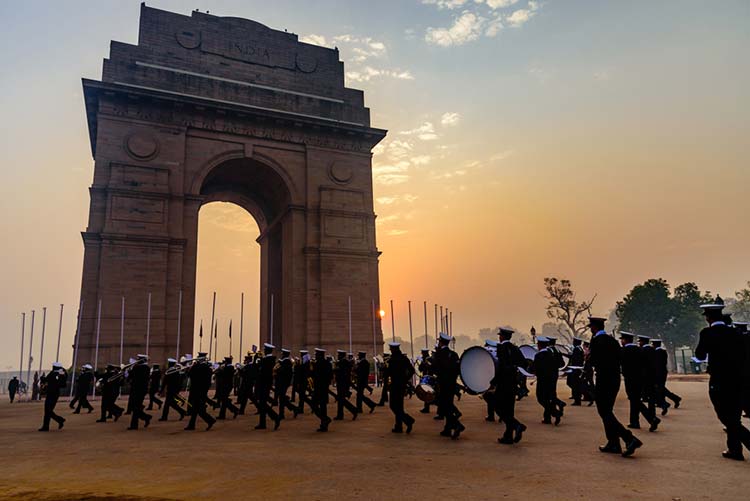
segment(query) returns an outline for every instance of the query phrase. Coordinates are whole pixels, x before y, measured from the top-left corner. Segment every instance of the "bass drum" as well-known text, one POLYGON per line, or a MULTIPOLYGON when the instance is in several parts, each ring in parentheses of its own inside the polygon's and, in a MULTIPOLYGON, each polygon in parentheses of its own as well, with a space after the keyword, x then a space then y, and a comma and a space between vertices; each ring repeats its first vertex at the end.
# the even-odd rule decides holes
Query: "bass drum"
POLYGON ((524 358, 530 361, 533 361, 536 354, 538 350, 535 346, 526 344, 519 347, 519 348, 524 358))
POLYGON ((467 392, 471 394, 480 394, 486 392, 490 387, 490 381, 494 378, 496 369, 496 359, 491 353, 483 347, 476 346, 468 349, 463 353, 460 359, 460 375, 467 392))

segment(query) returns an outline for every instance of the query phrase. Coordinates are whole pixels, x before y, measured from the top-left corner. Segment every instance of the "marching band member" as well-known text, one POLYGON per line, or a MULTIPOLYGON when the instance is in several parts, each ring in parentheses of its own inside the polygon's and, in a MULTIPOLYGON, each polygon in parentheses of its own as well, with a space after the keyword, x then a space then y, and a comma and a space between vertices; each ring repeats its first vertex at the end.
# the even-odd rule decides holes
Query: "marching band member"
POLYGON ((630 406, 629 421, 628 428, 635 429, 640 429, 640 415, 642 414, 650 425, 649 431, 653 432, 657 430, 660 420, 653 411, 643 404, 642 396, 643 394, 643 382, 644 372, 643 367, 645 360, 642 348, 637 345, 634 341, 634 334, 620 330, 620 335, 621 343, 623 347, 621 351, 621 367, 626 393, 630 406))
POLYGON ((278 399, 279 407, 279 419, 285 419, 285 409, 290 410, 296 418, 298 412, 298 408, 291 404, 288 394, 288 390, 292 382, 293 376, 293 369, 290 350, 286 349, 282 349, 276 372, 274 379, 274 391, 275 395, 278 399))
POLYGON ((152 416, 144 412, 144 401, 148 391, 150 372, 147 362, 149 357, 140 353, 137 357, 137 362, 130 371, 128 377, 130 384, 130 391, 132 399, 132 410, 131 423, 127 430, 137 430, 140 420, 144 420, 144 428, 149 426, 152 416))
POLYGON ((234 382, 234 375, 235 369, 232 363, 232 356, 227 356, 220 367, 216 370, 216 392, 217 398, 220 408, 218 419, 223 421, 226 417, 226 410, 232 412, 235 420, 240 410, 231 402, 231 393, 234 382))
POLYGON ((209 389, 211 384, 212 370, 207 360, 207 352, 199 352, 197 358, 188 371, 188 376, 190 384, 188 398, 190 413, 190 420, 185 430, 190 431, 195 430, 195 426, 198 416, 208 424, 206 431, 210 430, 216 421, 206 410, 209 389))
POLYGON ((352 366, 351 362, 348 360, 346 351, 338 350, 337 353, 338 359, 336 363, 334 371, 336 386, 337 413, 334 420, 342 420, 344 417, 344 407, 353 414, 353 421, 357 416, 357 409, 349 403, 348 399, 351 392, 352 366))
MULTIPOLYGON (((423 348, 421 351, 421 355, 418 360, 418 369, 421 377, 433 374, 432 369, 432 358, 429 349, 423 348)), ((434 404, 432 403, 425 402, 423 407, 419 412, 425 414, 430 414, 430 406, 434 404)))
POLYGON ((656 355, 653 347, 650 343, 650 336, 638 335, 638 343, 642 351, 642 373, 643 371, 642 399, 647 405, 649 414, 656 415, 656 397, 655 393, 656 383, 655 366, 656 368, 656 355))
POLYGON ((125 410, 117 405, 116 401, 119 395, 121 383, 121 378, 116 377, 119 372, 118 368, 113 364, 108 364, 105 371, 100 379, 101 389, 101 414, 97 422, 107 422, 108 416, 112 416, 116 423, 125 410))
POLYGON ((411 433, 415 419, 405 412, 404 407, 404 399, 406 392, 407 386, 411 381, 414 372, 414 368, 410 361, 400 350, 400 343, 392 342, 389 345, 391 351, 391 355, 389 365, 389 371, 391 379, 389 401, 389 406, 395 417, 395 423, 392 433, 403 433, 403 424, 406 424, 406 434, 411 433))
POLYGON ((172 358, 168 358, 168 366, 163 378, 160 394, 163 394, 165 399, 161 417, 160 416, 159 421, 167 421, 170 408, 174 409, 180 416, 181 421, 187 413, 178 403, 178 397, 182 388, 182 380, 183 376, 181 370, 177 370, 176 365, 177 361, 172 358))
POLYGON ((78 402, 73 414, 80 414, 81 409, 82 407, 88 409, 89 414, 95 409, 88 400, 88 397, 91 392, 94 381, 93 367, 89 364, 84 364, 82 367, 82 371, 77 380, 76 392, 75 399, 71 402, 78 402))
POLYGON ((544 336, 536 336, 538 350, 531 365, 531 371, 535 374, 537 379, 536 388, 536 397, 538 402, 543 408, 543 424, 552 424, 551 417, 555 418, 555 426, 559 425, 561 418, 563 414, 556 401, 556 387, 558 376, 558 360, 556 354, 549 349, 549 339, 544 336))
POLYGON ((239 370, 240 376, 240 382, 237 394, 237 405, 239 405, 239 414, 244 415, 248 400, 254 401, 254 397, 253 393, 257 370, 255 365, 254 354, 248 352, 244 359, 244 363, 239 370))
POLYGON ((356 380, 356 406, 358 414, 363 412, 363 403, 367 405, 370 409, 370 413, 374 412, 376 405, 376 403, 364 394, 365 390, 369 387, 370 364, 367 359, 365 351, 359 351, 355 368, 356 380))
POLYGON ((614 406, 621 383, 620 356, 620 346, 615 339, 606 332, 604 328, 606 320, 600 317, 589 317, 589 327, 593 336, 591 340, 589 362, 596 372, 595 400, 597 407, 597 411, 601 418, 604 426, 608 444, 600 447, 600 451, 606 453, 618 453, 625 457, 630 456, 644 444, 619 422, 614 413, 614 406), (624 440, 626 448, 623 450, 620 443, 620 439, 624 440))
POLYGON ((304 406, 307 401, 308 406, 311 403, 307 394, 308 386, 308 379, 310 376, 310 367, 311 363, 308 350, 301 350, 299 359, 296 362, 293 369, 293 394, 296 394, 298 399, 296 414, 304 414, 304 406))
MULTIPOLYGON (((582 397, 582 369, 577 368, 570 369, 565 383, 571 388, 571 397, 573 400, 572 406, 580 406, 582 397)), ((573 345, 569 360, 569 367, 583 367, 585 357, 581 338, 573 338, 573 345)))
MULTIPOLYGON (((548 350, 554 354, 558 369, 565 367, 565 362, 562 354, 556 346, 556 338, 551 336, 547 336, 549 343, 548 350)), ((552 398, 560 413, 562 416, 564 413, 564 409, 567 405, 565 402, 558 398, 557 391, 557 381, 559 377, 559 371, 556 375, 554 385, 550 386, 553 392, 552 398)))
POLYGON ((270 394, 273 384, 273 372, 276 362, 276 358, 273 354, 274 346, 268 343, 264 343, 264 355, 260 362, 260 370, 255 389, 255 396, 260 416, 259 423, 254 429, 259 430, 266 429, 266 419, 269 415, 274 422, 274 430, 278 429, 280 422, 280 417, 269 404, 270 394))
POLYGON ((495 395, 494 399, 499 420, 505 423, 505 434, 497 441, 502 444, 511 444, 520 442, 526 426, 515 418, 515 408, 518 366, 526 366, 526 361, 519 348, 510 341, 514 332, 510 329, 500 328, 498 334, 500 342, 496 346, 497 360, 495 376, 491 383, 495 388, 495 395))
POLYGON ((322 432, 327 432, 331 419, 327 416, 328 390, 333 377, 333 368, 329 360, 326 359, 326 350, 319 348, 315 348, 315 361, 312 367, 313 391, 313 402, 315 406, 314 410, 320 420, 320 425, 317 431, 322 432))
POLYGON ((459 357, 449 346, 453 338, 445 333, 441 333, 439 339, 437 350, 433 358, 433 368, 437 377, 440 390, 438 394, 438 414, 444 417, 445 421, 444 429, 439 433, 443 436, 458 439, 460 435, 465 429, 464 425, 459 421, 461 414, 454 403, 458 384, 457 379, 459 372, 459 357))
POLYGON ((668 373, 668 355, 667 350, 663 347, 661 339, 654 339, 650 341, 654 348, 655 358, 654 356, 655 366, 655 396, 657 404, 662 408, 663 416, 671 405, 666 400, 667 397, 674 402, 675 409, 679 408, 682 398, 667 389, 666 384, 668 373))
POLYGON ((149 403, 147 410, 153 410, 154 403, 158 404, 158 409, 161 410, 163 404, 162 400, 158 398, 157 394, 159 391, 162 379, 162 373, 159 364, 153 364, 149 378, 149 385, 148 389, 149 403))
POLYGON ((750 431, 742 425, 741 419, 742 407, 741 401, 743 366, 746 362, 745 357, 744 342, 739 332, 725 323, 722 314, 724 303, 718 298, 714 303, 702 305, 703 313, 709 326, 700 331, 698 345, 695 351, 695 357, 702 360, 708 359, 709 387, 709 396, 719 420, 726 428, 727 440, 727 450, 722 453, 723 458, 744 461, 743 445, 750 450, 750 431))
POLYGON ((381 365, 381 384, 382 386, 381 397, 377 405, 380 406, 384 406, 387 401, 388 403, 389 383, 390 385, 389 371, 388 373, 389 366, 388 366, 390 355, 389 353, 383 353, 383 362, 381 365))
POLYGON ((44 410, 43 426, 37 431, 45 432, 49 431, 49 426, 50 420, 55 420, 58 425, 58 429, 62 429, 66 420, 55 413, 54 410, 60 395, 60 390, 65 387, 67 380, 67 373, 59 362, 55 362, 52 366, 52 370, 45 375, 42 382, 46 384, 46 390, 44 410))

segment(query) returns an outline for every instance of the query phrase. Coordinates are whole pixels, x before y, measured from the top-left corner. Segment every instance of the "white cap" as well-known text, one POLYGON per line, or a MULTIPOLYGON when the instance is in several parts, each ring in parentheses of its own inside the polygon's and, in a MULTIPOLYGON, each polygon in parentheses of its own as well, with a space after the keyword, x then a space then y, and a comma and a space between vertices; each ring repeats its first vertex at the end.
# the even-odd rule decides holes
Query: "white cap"
POLYGON ((173 358, 168 358, 167 361, 169 363, 175 363, 178 361, 173 358))
POLYGON ((88 369, 90 370, 94 368, 89 364, 87 363, 88 364, 84 364, 83 367, 84 369, 88 369))
POLYGON ((444 341, 451 341, 453 338, 449 334, 442 332, 439 335, 440 339, 444 341))
POLYGON ((53 368, 63 368, 63 365, 59 362, 54 362, 52 365, 53 368))
POLYGON ((398 342, 389 342, 389 347, 393 348, 397 348, 400 347, 400 343, 398 342))
POLYGON ((137 357, 137 359, 148 359, 148 356, 144 354, 138 354, 137 357))
POLYGON ((269 343, 264 343, 264 348, 269 349, 275 349, 275 346, 269 343))

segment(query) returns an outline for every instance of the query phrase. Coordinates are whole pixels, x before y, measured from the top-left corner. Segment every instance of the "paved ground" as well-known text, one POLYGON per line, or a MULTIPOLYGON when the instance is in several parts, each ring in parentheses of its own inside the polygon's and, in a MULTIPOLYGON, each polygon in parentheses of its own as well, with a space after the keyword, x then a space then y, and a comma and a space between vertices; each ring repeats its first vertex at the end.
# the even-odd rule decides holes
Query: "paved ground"
MULTIPOLYGON (((315 433, 316 421, 310 414, 285 421, 279 431, 254 431, 255 416, 246 416, 219 424, 210 432, 184 432, 179 422, 156 423, 146 430, 126 431, 125 423, 95 424, 96 415, 70 415, 66 406, 59 406, 68 420, 63 432, 37 433, 43 410, 41 403, 0 404, 0 443, 3 447, 0 486, 0 499, 227 499, 272 498, 337 499, 360 498, 398 499, 423 496, 468 499, 687 499, 748 499, 750 490, 750 462, 733 462, 720 458, 725 436, 711 409, 706 392, 705 381, 670 381, 670 388, 685 397, 682 408, 670 411, 658 433, 639 433, 646 445, 631 459, 598 453, 596 446, 603 442, 603 431, 594 407, 568 408, 563 423, 557 428, 541 424, 541 410, 534 400, 526 399, 518 405, 520 419, 530 427, 522 443, 515 446, 497 445, 498 425, 484 422, 483 401, 466 395, 459 404, 468 430, 457 442, 438 436, 439 424, 417 412, 420 403, 414 398, 406 407, 418 420, 412 436, 390 434, 391 415, 387 408, 378 408, 374 414, 361 416, 357 421, 334 422, 328 434, 315 433)), ((626 417, 626 403, 622 397, 616 410, 621 418, 626 417)), ((560 395, 569 395, 561 380, 560 395)))

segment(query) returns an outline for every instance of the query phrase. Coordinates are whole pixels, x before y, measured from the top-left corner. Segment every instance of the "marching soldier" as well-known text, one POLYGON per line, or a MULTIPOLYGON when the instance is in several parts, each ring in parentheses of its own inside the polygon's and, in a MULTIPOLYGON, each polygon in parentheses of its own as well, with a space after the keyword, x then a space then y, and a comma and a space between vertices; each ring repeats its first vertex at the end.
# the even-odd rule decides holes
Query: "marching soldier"
POLYGON ((400 350, 400 343, 392 342, 389 345, 391 351, 391 355, 389 365, 389 371, 391 379, 389 400, 390 408, 395 417, 395 423, 392 433, 403 433, 403 424, 406 424, 406 434, 410 433, 415 420, 408 414, 404 411, 404 399, 407 387, 414 373, 414 369, 410 361, 400 350))
POLYGON ((322 432, 327 432, 331 419, 327 416, 328 390, 333 377, 333 369, 331 363, 325 357, 326 351, 317 347, 315 350, 315 361, 312 367, 313 389, 313 402, 315 406, 314 410, 317 414, 320 420, 320 425, 317 431, 322 432))
POLYGON ((177 361, 169 357, 167 370, 165 371, 160 392, 165 398, 162 414, 158 421, 167 421, 170 408, 174 409, 180 416, 180 420, 184 419, 187 412, 183 410, 178 401, 178 397, 182 389, 182 375, 180 371, 174 369, 177 361))
POLYGON ((88 396, 91 392, 94 381, 93 367, 89 364, 82 365, 82 371, 77 381, 75 401, 77 401, 77 405, 74 414, 80 414, 81 409, 82 407, 88 409, 89 414, 95 409, 88 400, 88 396))
POLYGON ((743 341, 743 347, 745 354, 745 361, 742 378, 741 401, 741 406, 744 413, 744 417, 750 418, 750 332, 748 332, 748 323, 744 322, 734 322, 733 325, 735 329, 739 332, 743 341))
POLYGON ((388 397, 390 380, 388 370, 388 365, 390 354, 385 352, 383 355, 383 362, 381 365, 381 373, 382 389, 381 396, 380 400, 377 405, 380 406, 384 406, 388 401, 388 397))
POLYGON ((259 423, 254 429, 259 430, 266 429, 266 419, 269 415, 274 422, 274 430, 278 429, 280 422, 280 417, 269 404, 271 390, 273 386, 273 372, 276 362, 276 358, 273 354, 274 346, 268 343, 264 343, 264 356, 260 361, 258 378, 256 383, 255 394, 256 402, 259 412, 259 423))
POLYGON ((497 441, 502 444, 511 444, 520 442, 527 427, 515 418, 515 409, 518 367, 526 365, 526 360, 518 347, 512 344, 511 340, 514 330, 501 328, 498 333, 500 341, 497 345, 497 362, 495 376, 491 383, 495 388, 495 405, 499 420, 505 423, 505 434, 497 441))
POLYGON ((208 396, 208 392, 210 388, 212 375, 212 369, 207 361, 207 352, 198 353, 197 361, 193 363, 188 371, 188 376, 190 385, 188 398, 190 413, 190 419, 185 431, 195 430, 196 421, 199 416, 208 424, 206 431, 210 430, 216 421, 206 410, 208 396))
POLYGON ((662 345, 661 339, 653 339, 651 342, 654 348, 655 374, 655 397, 658 404, 662 409, 662 413, 665 414, 671 405, 665 400, 668 398, 674 402, 675 409, 679 408, 682 398, 667 389, 666 384, 668 373, 668 352, 662 345))
POLYGON ((433 369, 437 377, 440 390, 438 397, 438 414, 444 417, 445 421, 444 429, 440 432, 441 436, 450 437, 457 440, 465 428, 459 419, 461 414, 454 403, 457 387, 457 378, 459 374, 459 356, 448 346, 453 339, 449 334, 441 333, 439 338, 437 350, 433 358, 433 369))
POLYGON ((310 358, 308 350, 301 350, 299 360, 296 361, 293 370, 293 385, 294 389, 293 394, 296 394, 298 399, 297 414, 304 414, 304 406, 306 402, 310 405, 309 398, 307 394, 308 384, 309 384, 308 379, 310 375, 310 358))
POLYGON ((216 376, 216 388, 217 398, 220 408, 218 419, 225 420, 227 410, 233 413, 235 420, 240 410, 231 402, 231 394, 234 382, 234 377, 235 369, 232 363, 232 356, 225 357, 222 365, 217 369, 216 376))
POLYGON ((13 378, 9 381, 8 388, 10 403, 14 403, 15 396, 18 391, 19 387, 19 381, 17 377, 13 375, 13 378))
MULTIPOLYGON (((548 349, 554 354, 558 370, 565 366, 564 358, 562 354, 556 346, 556 338, 551 336, 547 336, 549 343, 548 349)), ((559 377, 559 371, 555 379, 555 384, 550 386, 553 391, 553 400, 561 415, 564 415, 564 409, 567 405, 565 402, 558 398, 557 391, 557 380, 559 377)))
POLYGON ((582 368, 584 364, 585 355, 582 346, 582 338, 573 338, 573 346, 569 360, 569 370, 566 381, 567 385, 571 388, 571 397, 573 400, 572 406, 580 406, 582 398, 582 368))
POLYGON ((55 413, 54 410, 60 395, 60 390, 66 386, 67 378, 67 373, 59 362, 55 362, 52 366, 52 370, 47 373, 43 378, 42 383, 46 384, 46 390, 44 410, 43 426, 37 431, 45 432, 49 431, 49 426, 50 420, 55 420, 58 425, 58 429, 62 429, 66 420, 55 413))
POLYGON ((535 356, 531 366, 531 370, 537 377, 536 392, 537 402, 543 407, 543 424, 552 424, 551 417, 555 418, 554 425, 559 425, 562 415, 562 411, 558 406, 556 402, 556 385, 558 377, 558 359, 555 353, 549 349, 549 339, 544 336, 537 336, 537 341, 538 351, 535 356))
POLYGON ((140 353, 137 357, 137 362, 130 371, 128 377, 130 384, 130 389, 133 405, 130 425, 127 430, 137 430, 140 420, 144 420, 144 428, 149 426, 152 416, 144 412, 144 401, 148 391, 150 372, 147 362, 149 357, 140 353))
POLYGON ((298 412, 298 408, 291 404, 288 394, 288 390, 292 382, 293 376, 293 369, 290 350, 286 349, 281 350, 282 355, 279 361, 275 376, 274 387, 274 392, 279 402, 279 415, 280 419, 285 419, 285 409, 290 410, 296 418, 298 412))
MULTIPOLYGON (((493 388, 490 389, 481 396, 485 402, 487 410, 487 414, 484 421, 495 422, 496 401, 495 396, 495 392, 493 388)), ((496 358, 497 342, 493 340, 486 339, 484 348, 487 350, 496 358)))
MULTIPOLYGON (((419 361, 418 368, 420 376, 433 375, 432 366, 432 358, 429 349, 423 348, 421 351, 421 355, 419 361)), ((419 412, 425 414, 430 414, 430 406, 434 404, 425 402, 423 407, 419 412)))
POLYGON ((744 461, 743 445, 750 450, 750 431, 741 424, 741 402, 743 367, 747 362, 745 355, 744 342, 739 332, 725 323, 722 316, 723 302, 718 298, 714 303, 702 305, 703 313, 709 326, 700 331, 698 346, 695 351, 695 356, 702 360, 708 359, 709 387, 709 396, 719 420, 726 427, 727 441, 727 450, 722 453, 723 458, 744 461))
POLYGON ((244 363, 239 370, 240 376, 240 382, 237 397, 237 403, 239 406, 239 414, 244 416, 248 400, 254 401, 253 391, 256 379, 257 369, 254 359, 254 355, 248 352, 244 359, 244 363))
POLYGON ((602 453, 616 453, 626 457, 630 456, 644 444, 619 422, 614 413, 614 406, 621 383, 621 359, 620 346, 614 338, 604 330, 606 319, 599 317, 589 317, 589 327, 593 337, 590 344, 589 363, 596 373, 595 396, 597 411, 601 418, 604 426, 608 444, 599 448, 602 453), (621 448, 620 438, 625 442, 625 450, 621 448))
POLYGON ((344 407, 353 414, 353 421, 357 416, 357 412, 356 407, 352 406, 348 400, 350 393, 352 374, 352 367, 351 363, 347 358, 347 353, 341 349, 337 351, 338 358, 335 369, 337 412, 334 420, 342 420, 344 417, 344 407))
POLYGON ((162 373, 159 364, 153 364, 149 378, 149 389, 148 387, 149 404, 146 410, 153 410, 153 405, 155 402, 158 406, 158 409, 161 410, 163 402, 158 398, 157 394, 160 388, 162 379, 162 373))
POLYGON ((358 358, 355 369, 356 379, 356 406, 358 414, 363 412, 363 403, 367 405, 370 409, 370 413, 374 412, 376 405, 376 403, 364 394, 365 390, 369 387, 368 381, 370 373, 370 364, 366 356, 366 352, 360 351, 358 354, 358 358))
POLYGON ((124 412, 123 408, 119 407, 116 403, 120 391, 121 381, 118 368, 113 364, 108 364, 105 371, 100 379, 101 389, 101 412, 100 417, 96 422, 107 422, 108 416, 113 416, 115 423, 124 412))
POLYGON ((630 408, 628 428, 635 429, 640 429, 640 415, 642 414, 650 425, 649 432, 655 432, 661 420, 643 404, 642 396, 643 394, 643 380, 644 374, 643 367, 645 360, 642 348, 634 342, 634 334, 620 330, 620 335, 621 343, 623 347, 621 351, 621 368, 624 381, 626 394, 629 401, 630 408))

